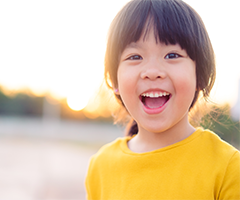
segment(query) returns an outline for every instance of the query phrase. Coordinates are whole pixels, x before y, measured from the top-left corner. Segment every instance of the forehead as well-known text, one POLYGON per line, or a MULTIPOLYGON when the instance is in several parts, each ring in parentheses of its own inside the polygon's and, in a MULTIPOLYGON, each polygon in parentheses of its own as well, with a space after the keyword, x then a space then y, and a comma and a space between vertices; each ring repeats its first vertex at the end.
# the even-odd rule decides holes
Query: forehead
POLYGON ((145 25, 145 28, 144 28, 140 37, 137 41, 133 40, 129 40, 129 42, 125 47, 123 50, 123 51, 127 49, 140 49, 144 48, 146 44, 154 44, 154 43, 163 47, 163 46, 174 45, 179 44, 177 43, 171 44, 167 42, 162 42, 159 38, 158 32, 156 30, 153 26, 154 25, 149 26, 150 22, 147 22, 147 25, 145 25))

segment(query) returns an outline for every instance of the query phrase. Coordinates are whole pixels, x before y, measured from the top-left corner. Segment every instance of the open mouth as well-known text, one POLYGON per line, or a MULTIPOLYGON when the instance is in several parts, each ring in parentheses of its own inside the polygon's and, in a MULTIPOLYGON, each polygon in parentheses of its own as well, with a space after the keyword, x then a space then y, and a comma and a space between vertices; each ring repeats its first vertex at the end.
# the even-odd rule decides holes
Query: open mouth
POLYGON ((170 98, 171 94, 166 92, 148 92, 150 93, 145 93, 141 94, 140 99, 144 105, 146 107, 150 109, 156 109, 161 107, 165 104, 167 103, 170 98))

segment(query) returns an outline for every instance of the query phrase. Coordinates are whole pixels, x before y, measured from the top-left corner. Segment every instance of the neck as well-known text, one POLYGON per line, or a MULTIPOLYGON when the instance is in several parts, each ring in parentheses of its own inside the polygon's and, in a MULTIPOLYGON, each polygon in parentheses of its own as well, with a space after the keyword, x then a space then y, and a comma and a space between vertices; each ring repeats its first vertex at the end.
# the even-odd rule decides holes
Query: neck
POLYGON ((130 150, 134 152, 139 153, 147 152, 166 147, 173 144, 181 141, 190 136, 195 130, 195 128, 191 126, 187 119, 187 123, 185 123, 185 126, 180 126, 176 125, 173 127, 167 130, 160 132, 155 132, 157 133, 150 132, 140 127, 139 128, 139 132, 134 138, 129 141, 128 145, 130 150))

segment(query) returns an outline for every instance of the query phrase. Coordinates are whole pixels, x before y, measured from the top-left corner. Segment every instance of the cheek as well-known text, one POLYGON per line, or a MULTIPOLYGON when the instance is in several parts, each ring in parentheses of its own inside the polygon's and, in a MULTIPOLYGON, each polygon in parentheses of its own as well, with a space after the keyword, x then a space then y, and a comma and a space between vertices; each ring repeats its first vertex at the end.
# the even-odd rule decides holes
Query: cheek
POLYGON ((189 101, 190 100, 192 101, 194 97, 196 89, 196 76, 195 71, 193 68, 192 70, 188 70, 187 73, 176 73, 177 75, 174 79, 179 81, 175 82, 175 87, 176 93, 178 93, 184 99, 189 101))
POLYGON ((130 85, 133 85, 134 79, 134 75, 135 73, 131 71, 131 70, 124 67, 122 67, 120 66, 118 70, 117 77, 118 84, 119 90, 129 91, 128 90, 130 89, 130 85))
POLYGON ((187 93, 188 92, 192 91, 193 89, 195 92, 196 86, 196 78, 194 77, 186 77, 186 76, 183 78, 181 78, 177 85, 178 88, 183 91, 187 93))
POLYGON ((122 76, 118 78, 118 85, 119 93, 122 98, 123 99, 127 98, 131 95, 133 94, 133 88, 134 86, 131 79, 130 79, 125 76, 122 76))

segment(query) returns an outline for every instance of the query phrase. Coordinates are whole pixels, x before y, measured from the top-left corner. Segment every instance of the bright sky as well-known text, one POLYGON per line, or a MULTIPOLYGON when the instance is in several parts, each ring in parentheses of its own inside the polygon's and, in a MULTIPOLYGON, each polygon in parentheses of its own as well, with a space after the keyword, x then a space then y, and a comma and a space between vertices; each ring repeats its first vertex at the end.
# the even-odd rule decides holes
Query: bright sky
MULTIPOLYGON (((10 89, 29 88, 35 92, 40 93, 48 91, 59 97, 68 97, 69 101, 83 101, 87 102, 89 98, 99 86, 103 78, 103 64, 107 33, 110 23, 118 11, 129 0, 93 0, 89 1, 75 0, 43 0, 39 1, 33 0, 13 0, 9 1, 0 1, 0 85, 4 86, 10 89)), ((238 61, 238 56, 240 45, 240 31, 239 26, 240 12, 238 4, 238 0, 203 0, 199 1, 193 0, 184 0, 188 3, 200 14, 207 28, 216 54, 217 62, 217 81, 213 93, 213 99, 217 102, 222 103, 227 101, 232 104, 236 103, 238 81, 240 77, 240 65, 238 61)))

